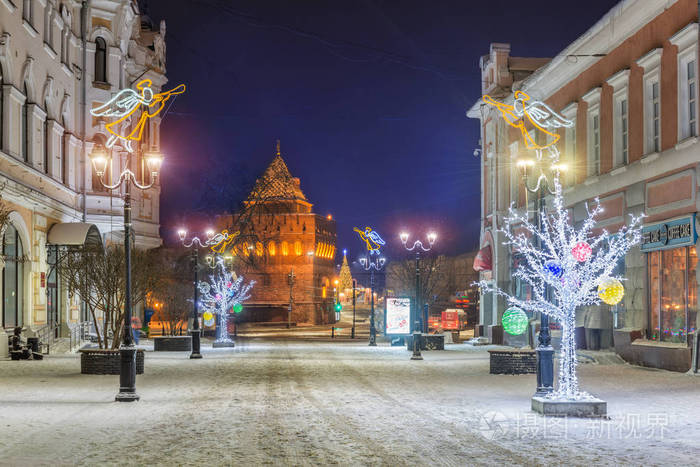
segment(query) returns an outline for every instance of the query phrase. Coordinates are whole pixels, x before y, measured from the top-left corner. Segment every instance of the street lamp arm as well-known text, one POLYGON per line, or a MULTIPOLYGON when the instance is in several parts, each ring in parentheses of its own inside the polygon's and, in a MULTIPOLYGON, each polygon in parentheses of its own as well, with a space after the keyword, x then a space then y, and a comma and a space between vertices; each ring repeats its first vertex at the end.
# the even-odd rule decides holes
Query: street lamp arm
POLYGON ((413 251, 417 249, 419 247, 422 251, 427 252, 432 250, 432 246, 430 246, 426 248, 422 243, 420 240, 416 240, 413 245, 413 246, 409 247, 404 244, 405 247, 407 251, 413 251))
POLYGON ((117 188, 124 183, 128 183, 130 181, 138 188, 142 190, 148 189, 154 186, 155 182, 156 175, 153 176, 153 180, 150 184, 144 185, 137 182, 134 172, 127 168, 120 175, 116 183, 111 185, 106 183, 103 178, 103 174, 100 174, 99 177, 100 183, 106 188, 112 190, 117 188))

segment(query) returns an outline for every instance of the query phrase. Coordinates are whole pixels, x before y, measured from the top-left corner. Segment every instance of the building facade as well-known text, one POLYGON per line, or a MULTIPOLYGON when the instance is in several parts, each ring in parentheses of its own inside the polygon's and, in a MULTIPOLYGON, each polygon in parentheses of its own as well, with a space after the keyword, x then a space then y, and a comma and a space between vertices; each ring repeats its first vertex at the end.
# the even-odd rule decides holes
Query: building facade
MULTIPOLYGON (((560 128, 559 151, 568 169, 563 177, 564 197, 576 223, 585 217, 586 204, 599 199, 605 210, 599 218, 599 227, 613 233, 629 220, 629 214, 646 214, 643 243, 630 251, 617 269, 626 277, 624 302, 614 307, 603 305, 577 310, 580 342, 590 348, 613 347, 626 359, 635 363, 683 371, 690 367, 692 335, 696 331, 698 306, 697 224, 700 147, 698 143, 698 3, 692 0, 668 0, 664 1, 624 0, 554 58, 538 65, 536 60, 511 57, 509 44, 492 44, 489 54, 481 58, 482 92, 512 104, 514 91, 521 90, 547 104, 575 123, 571 128, 560 128), (534 65, 523 71, 523 63, 534 65)), ((534 212, 533 195, 527 196, 516 161, 533 157, 520 140, 520 132, 508 125, 492 110, 478 101, 467 114, 481 121, 482 175, 482 212, 480 277, 527 298, 527 288, 510 280, 518 259, 503 243, 503 236, 498 233, 510 204, 534 212)), ((498 325, 506 303, 488 294, 481 298, 480 321, 485 329, 498 325)))
POLYGON ((319 324, 334 322, 334 281, 336 277, 334 260, 336 253, 336 222, 329 216, 320 216, 312 211, 312 205, 301 190, 299 179, 291 175, 281 155, 278 144, 277 154, 262 175, 256 182, 243 210, 249 213, 244 222, 238 217, 244 214, 217 216, 217 228, 240 232, 239 240, 227 251, 235 257, 235 269, 256 283, 251 293, 251 299, 245 302, 240 320, 259 322, 286 321, 319 324), (288 314, 291 301, 291 319, 288 314))
MULTIPOLYGON (((88 111, 107 101, 123 88, 132 87, 137 79, 151 79, 155 93, 165 82, 165 24, 155 27, 147 16, 141 15, 138 3, 130 0, 75 1, 65 0, 0 0, 0 195, 10 215, 2 238, 2 327, 24 326, 30 333, 50 325, 57 335, 67 333, 69 327, 86 319, 77 300, 69 296, 57 277, 54 266, 58 248, 93 241, 105 243, 122 241, 123 215, 122 191, 103 189, 91 166, 88 157, 95 143, 105 143, 107 120, 92 117, 88 111)), ((133 190, 132 201, 136 247, 151 248, 161 245, 158 213, 160 187, 145 191, 133 190)), ((113 182, 127 165, 143 180, 143 148, 159 150, 159 121, 156 117, 146 129, 139 148, 131 155, 116 144, 110 151, 110 163, 105 182, 113 182)))

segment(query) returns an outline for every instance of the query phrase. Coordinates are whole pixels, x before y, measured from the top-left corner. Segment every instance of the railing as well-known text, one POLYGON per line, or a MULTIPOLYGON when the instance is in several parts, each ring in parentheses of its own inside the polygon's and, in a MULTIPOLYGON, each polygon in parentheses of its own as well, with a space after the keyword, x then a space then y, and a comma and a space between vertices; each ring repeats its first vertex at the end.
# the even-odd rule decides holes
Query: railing
POLYGON ((50 353, 50 346, 54 344, 56 340, 56 336, 57 332, 60 328, 60 323, 54 324, 48 324, 38 329, 36 335, 39 339, 39 344, 45 348, 47 354, 50 353))
POLYGON ((89 335, 91 322, 85 321, 79 323, 75 326, 70 329, 70 349, 72 352, 75 348, 79 348, 83 342, 89 340, 89 335))

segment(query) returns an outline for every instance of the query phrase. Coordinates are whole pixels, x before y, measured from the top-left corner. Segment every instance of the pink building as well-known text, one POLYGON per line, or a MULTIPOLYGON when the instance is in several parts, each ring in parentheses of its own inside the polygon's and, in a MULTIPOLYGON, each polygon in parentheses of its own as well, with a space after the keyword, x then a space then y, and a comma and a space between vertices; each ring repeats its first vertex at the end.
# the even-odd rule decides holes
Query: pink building
MULTIPOLYGON (((510 44, 492 44, 489 54, 481 58, 482 92, 512 104, 514 90, 521 90, 543 101, 576 123, 572 128, 562 129, 558 146, 569 169, 564 177, 565 200, 573 213, 574 223, 583 219, 584 205, 598 196, 606 209, 598 225, 614 232, 632 214, 645 213, 644 243, 632 250, 618 267, 627 278, 625 298, 620 305, 580 308, 577 318, 581 340, 590 348, 613 347, 622 357, 635 363, 681 371, 689 369, 698 310, 697 241, 698 181, 700 174, 700 146, 698 142, 698 3, 693 0, 660 1, 624 0, 553 59, 520 58, 510 56, 510 44)), ((515 163, 522 158, 534 159, 534 152, 525 149, 518 131, 508 126, 490 107, 477 101, 467 115, 480 120, 482 157, 482 213, 481 242, 483 258, 481 276, 524 296, 528 288, 511 282, 511 272, 519 258, 502 245, 502 236, 497 232, 512 201, 522 210, 527 199, 532 214, 534 195, 526 196, 522 175, 515 163)), ((504 302, 489 295, 481 298, 480 319, 485 334, 498 337, 504 302)))

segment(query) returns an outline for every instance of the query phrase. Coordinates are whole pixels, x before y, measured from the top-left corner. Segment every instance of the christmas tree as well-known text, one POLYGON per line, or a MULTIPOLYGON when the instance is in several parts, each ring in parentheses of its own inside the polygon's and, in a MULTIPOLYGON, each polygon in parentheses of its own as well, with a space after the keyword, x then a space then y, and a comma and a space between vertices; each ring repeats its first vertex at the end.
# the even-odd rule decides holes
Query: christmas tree
POLYGON ((215 271, 209 278, 209 281, 202 281, 198 283, 198 288, 201 293, 200 302, 204 307, 208 311, 219 316, 219 324, 217 327, 217 343, 230 342, 227 323, 229 311, 233 309, 236 312, 240 312, 242 302, 250 298, 249 292, 255 283, 253 280, 245 284, 243 276, 237 276, 234 272, 230 271, 225 267, 223 259, 219 257, 216 262, 215 271))
POLYGON ((340 291, 345 293, 346 298, 347 297, 351 296, 353 284, 353 280, 347 259, 346 255, 346 251, 344 249, 344 253, 343 262, 339 274, 339 283, 340 291))

